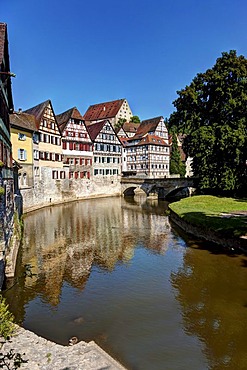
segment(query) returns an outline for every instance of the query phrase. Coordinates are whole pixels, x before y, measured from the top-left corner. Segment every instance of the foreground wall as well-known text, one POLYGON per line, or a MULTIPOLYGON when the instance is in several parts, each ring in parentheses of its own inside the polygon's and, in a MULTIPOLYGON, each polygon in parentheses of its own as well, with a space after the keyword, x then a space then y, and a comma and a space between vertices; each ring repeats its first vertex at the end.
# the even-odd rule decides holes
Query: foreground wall
POLYGON ((48 168, 43 168, 39 181, 34 187, 30 188, 21 189, 21 193, 23 202, 23 213, 46 206, 81 199, 97 197, 116 196, 121 195, 121 191, 120 176, 96 176, 92 179, 52 179, 52 169, 48 168))

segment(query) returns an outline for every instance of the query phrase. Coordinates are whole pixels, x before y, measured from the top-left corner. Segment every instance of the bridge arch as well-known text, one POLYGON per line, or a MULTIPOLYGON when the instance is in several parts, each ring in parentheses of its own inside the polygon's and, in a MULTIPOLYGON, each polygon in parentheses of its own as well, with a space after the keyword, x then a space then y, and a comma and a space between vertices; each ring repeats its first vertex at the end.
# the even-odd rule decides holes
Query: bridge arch
POLYGON ((187 189, 188 196, 191 194, 191 190, 197 187, 198 180, 195 178, 175 178, 169 177, 171 178, 159 178, 155 179, 151 178, 122 178, 121 182, 122 192, 123 195, 133 195, 135 194, 134 190, 139 188, 143 190, 148 197, 151 194, 156 193, 158 194, 158 198, 163 199, 167 199, 169 195, 169 197, 174 195, 184 189, 187 189))
POLYGON ((135 194, 135 190, 137 187, 132 186, 127 188, 123 191, 123 195, 126 196, 134 196, 135 194))
POLYGON ((190 190, 188 186, 184 186, 182 187, 178 187, 170 191, 165 195, 165 199, 167 199, 178 196, 186 197, 190 196, 190 190))

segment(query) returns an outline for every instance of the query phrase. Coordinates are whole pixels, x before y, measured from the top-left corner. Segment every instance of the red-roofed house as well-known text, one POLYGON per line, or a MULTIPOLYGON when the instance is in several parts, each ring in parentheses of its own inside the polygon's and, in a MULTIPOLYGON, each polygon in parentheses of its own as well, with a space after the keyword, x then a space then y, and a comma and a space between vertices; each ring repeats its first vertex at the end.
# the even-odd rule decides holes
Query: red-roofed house
POLYGON ((62 136, 63 162, 69 165, 69 174, 70 178, 85 178, 90 179, 91 175, 92 164, 93 154, 93 145, 87 130, 82 116, 76 107, 70 109, 65 112, 58 115, 56 117, 62 136))
POLYGON ((52 172, 52 178, 56 179, 61 177, 63 179, 65 175, 63 171, 58 171, 63 168, 62 154, 61 139, 61 135, 56 119, 52 105, 51 100, 46 101, 26 110, 24 112, 32 115, 35 117, 37 130, 39 133, 39 161, 40 169, 46 167, 55 169, 52 172))
POLYGON ((147 176, 152 178, 161 177, 169 177, 170 148, 168 138, 168 132, 162 116, 148 120, 142 121, 137 130, 136 134, 132 137, 122 142, 123 146, 126 151, 127 167, 127 173, 139 176, 147 176))
POLYGON ((104 120, 106 119, 110 121, 113 126, 117 125, 119 118, 126 119, 128 122, 133 115, 128 103, 126 99, 120 99, 114 101, 95 104, 90 106, 84 115, 84 119, 87 125, 104 120))
POLYGON ((93 150, 94 154, 93 169, 93 173, 94 177, 115 178, 121 174, 121 143, 113 128, 111 124, 108 120, 102 120, 104 121, 97 122, 87 126, 87 129, 94 146, 93 150))

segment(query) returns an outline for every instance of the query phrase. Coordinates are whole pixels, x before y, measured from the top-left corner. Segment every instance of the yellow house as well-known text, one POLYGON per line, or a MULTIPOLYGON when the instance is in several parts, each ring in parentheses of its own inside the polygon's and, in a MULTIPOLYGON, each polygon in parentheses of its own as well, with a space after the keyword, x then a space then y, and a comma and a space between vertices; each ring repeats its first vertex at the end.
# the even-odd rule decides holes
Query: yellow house
POLYGON ((34 148, 37 144, 35 138, 37 137, 36 128, 35 117, 31 115, 24 113, 21 112, 17 113, 10 114, 10 126, 12 147, 12 151, 13 159, 17 161, 21 165, 21 169, 19 171, 19 188, 25 188, 32 187, 34 183, 34 148))

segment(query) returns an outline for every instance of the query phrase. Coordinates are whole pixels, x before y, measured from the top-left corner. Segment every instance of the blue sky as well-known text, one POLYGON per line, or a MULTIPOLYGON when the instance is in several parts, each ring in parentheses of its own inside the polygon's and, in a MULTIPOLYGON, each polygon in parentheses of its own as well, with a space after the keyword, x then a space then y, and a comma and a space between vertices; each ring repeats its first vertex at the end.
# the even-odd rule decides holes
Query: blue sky
POLYGON ((17 76, 12 82, 15 109, 27 109, 46 100, 51 99, 56 115, 74 106, 83 114, 89 105, 122 98, 127 98, 134 115, 139 115, 142 120, 161 115, 168 118, 174 109, 172 103, 177 97, 176 91, 185 87, 200 72, 212 67, 223 51, 237 50, 238 55, 242 54, 247 57, 247 2, 243 0, 129 0, 122 1, 109 0, 0 0, 0 21, 7 23, 8 29, 11 69, 17 76))

